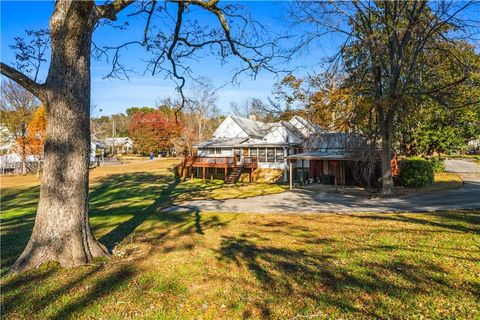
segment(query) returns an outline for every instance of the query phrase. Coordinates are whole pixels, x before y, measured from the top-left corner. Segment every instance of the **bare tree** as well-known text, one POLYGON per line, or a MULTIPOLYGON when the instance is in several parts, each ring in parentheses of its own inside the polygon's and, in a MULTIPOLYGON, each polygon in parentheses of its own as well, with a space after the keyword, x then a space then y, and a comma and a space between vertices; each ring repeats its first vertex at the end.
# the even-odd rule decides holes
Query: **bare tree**
POLYGON ((28 132, 28 125, 33 117, 37 103, 35 96, 13 81, 2 81, 1 90, 0 115, 0 123, 4 125, 11 135, 15 142, 15 150, 20 157, 22 164, 22 174, 26 174, 27 172, 26 160, 27 162, 29 137, 28 132))
POLYGON ((204 140, 206 133, 207 135, 212 128, 205 128, 208 124, 208 120, 218 112, 218 109, 216 103, 218 99, 217 90, 213 86, 210 80, 204 78, 190 89, 188 101, 189 99, 188 107, 190 115, 195 119, 197 132, 198 141, 204 140))
MULTIPOLYGON (((178 89, 182 98, 186 78, 192 73, 187 64, 190 59, 198 59, 208 54, 217 53, 224 60, 231 56, 239 58, 242 66, 233 73, 234 78, 243 72, 257 73, 262 69, 273 70, 271 66, 274 58, 276 43, 266 40, 265 33, 260 24, 254 22, 233 3, 222 5, 216 0, 207 1, 197 0, 164 2, 150 1, 135 2, 130 0, 119 0, 107 1, 100 5, 92 1, 55 1, 54 10, 50 19, 50 43, 51 53, 48 74, 44 83, 39 83, 18 70, 4 63, 0 63, 0 73, 15 81, 33 94, 45 105, 47 112, 44 171, 42 178, 39 203, 32 235, 25 249, 13 266, 13 270, 17 271, 37 266, 47 261, 57 261, 63 266, 73 266, 87 263, 95 257, 108 255, 107 249, 94 238, 88 222, 88 174, 90 143, 90 112, 92 35, 97 28, 118 20, 117 15, 130 6, 132 11, 128 16, 143 17, 145 22, 144 32, 139 40, 108 47, 93 46, 96 57, 105 57, 111 54, 112 68, 109 76, 128 76, 128 69, 121 63, 121 52, 126 46, 133 45, 144 47, 152 56, 147 69, 152 75, 161 72, 178 82, 178 89), (208 13, 210 18, 203 27, 190 13, 197 11, 208 13), (151 22, 158 19, 158 24, 151 22)), ((179 109, 185 105, 184 98, 179 109)))
POLYGON ((381 141, 382 175, 382 193, 387 195, 393 193, 393 182, 390 165, 392 154, 392 136, 397 116, 407 105, 406 101, 427 95, 432 96, 440 91, 448 90, 465 81, 471 76, 473 70, 467 65, 449 48, 448 43, 472 40, 478 32, 479 26, 478 20, 462 17, 469 10, 479 10, 476 2, 438 1, 415 1, 352 1, 298 2, 293 14, 296 21, 312 26, 304 36, 299 46, 300 50, 306 47, 328 33, 335 33, 342 37, 343 41, 338 52, 330 61, 334 65, 342 65, 350 75, 349 84, 357 90, 358 95, 370 97, 376 125, 381 141), (441 83, 427 87, 422 79, 423 66, 433 52, 440 55, 451 63, 452 70, 461 71, 459 76, 448 83, 441 83))

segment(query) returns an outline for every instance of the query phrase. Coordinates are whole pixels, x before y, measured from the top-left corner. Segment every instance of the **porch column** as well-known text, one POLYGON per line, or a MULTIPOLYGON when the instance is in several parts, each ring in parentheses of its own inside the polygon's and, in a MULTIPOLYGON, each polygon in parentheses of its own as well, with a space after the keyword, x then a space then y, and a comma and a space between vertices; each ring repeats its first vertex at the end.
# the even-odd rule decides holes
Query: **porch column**
POLYGON ((303 187, 305 175, 304 172, 305 169, 304 164, 304 159, 301 160, 302 165, 302 169, 301 182, 302 187, 303 187))
POLYGON ((293 188, 293 169, 292 160, 290 159, 288 160, 289 164, 289 178, 290 190, 294 189, 293 188))
POLYGON ((228 161, 225 157, 225 161, 224 174, 224 181, 226 181, 227 177, 227 169, 228 171, 227 166, 227 161, 228 161))
POLYGON ((203 183, 206 183, 206 168, 204 165, 202 168, 202 175, 203 183))

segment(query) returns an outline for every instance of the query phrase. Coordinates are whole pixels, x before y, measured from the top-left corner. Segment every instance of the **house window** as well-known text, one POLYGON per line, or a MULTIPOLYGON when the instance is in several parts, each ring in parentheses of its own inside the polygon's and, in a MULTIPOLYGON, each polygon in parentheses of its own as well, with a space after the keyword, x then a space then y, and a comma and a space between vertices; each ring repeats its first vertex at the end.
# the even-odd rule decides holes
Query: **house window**
POLYGON ((223 174, 223 170, 225 169, 220 168, 216 168, 216 174, 219 175, 223 174))
POLYGON ((258 149, 256 148, 251 148, 250 151, 250 156, 253 157, 258 157, 258 149))
POLYGON ((215 154, 215 148, 209 148, 209 150, 208 148, 209 152, 208 150, 209 154, 215 154))
POLYGON ((283 162, 284 160, 284 152, 283 148, 276 148, 278 149, 274 149, 276 150, 276 155, 275 153, 276 158, 276 162, 283 162))
POLYGON ((215 154, 221 154, 221 148, 215 148, 215 154))
POLYGON ((258 161, 261 162, 265 162, 266 160, 266 149, 262 148, 259 148, 258 151, 259 152, 258 155, 258 161))
POLYGON ((268 148, 267 151, 267 162, 275 162, 275 148, 268 148))

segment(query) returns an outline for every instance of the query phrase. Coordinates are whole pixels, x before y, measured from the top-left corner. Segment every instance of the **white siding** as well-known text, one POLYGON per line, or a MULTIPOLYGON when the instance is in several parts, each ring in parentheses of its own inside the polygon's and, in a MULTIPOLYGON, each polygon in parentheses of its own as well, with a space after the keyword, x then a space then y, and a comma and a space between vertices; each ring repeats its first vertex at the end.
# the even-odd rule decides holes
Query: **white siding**
POLYGON ((311 129, 312 128, 309 128, 303 123, 297 118, 299 117, 294 117, 288 122, 291 124, 296 128, 301 131, 304 136, 308 137, 313 133, 311 129))
POLYGON ((232 148, 216 148, 216 151, 217 153, 210 153, 210 149, 213 149, 211 148, 199 148, 197 154, 198 152, 198 156, 203 156, 218 157, 233 156, 232 148), (220 149, 220 153, 217 152, 219 152, 220 149))
POLYGON ((201 156, 208 156, 209 154, 209 153, 208 149, 198 149, 198 155, 201 156))
POLYGON ((229 115, 220 125, 215 131, 213 135, 213 137, 218 138, 248 138, 248 135, 229 115))
POLYGON ((297 136, 288 131, 284 126, 277 126, 269 132, 264 138, 264 140, 268 143, 301 143, 301 139, 297 136))
POLYGON ((222 148, 221 151, 221 156, 229 156, 229 157, 233 156, 233 153, 232 148, 222 148))

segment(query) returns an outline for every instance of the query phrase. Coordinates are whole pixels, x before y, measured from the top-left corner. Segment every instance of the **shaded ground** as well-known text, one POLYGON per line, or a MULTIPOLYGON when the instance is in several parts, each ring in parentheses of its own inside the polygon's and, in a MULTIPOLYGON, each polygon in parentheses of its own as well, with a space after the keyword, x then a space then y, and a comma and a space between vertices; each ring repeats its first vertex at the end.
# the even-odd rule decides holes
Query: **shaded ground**
POLYGON ((184 194, 203 194, 209 198, 213 192, 195 184, 179 183, 167 167, 157 167, 153 164, 142 172, 115 173, 98 179, 92 188, 91 201, 91 222, 95 235, 115 253, 111 259, 101 259, 83 267, 64 269, 52 264, 17 275, 7 275, 7 270, 24 247, 31 231, 38 194, 38 187, 2 190, 2 209, 0 225, 2 274, 0 279, 2 319, 232 319, 373 318, 461 318, 474 319, 480 317, 479 303, 480 289, 480 211, 454 211, 420 214, 269 215, 189 212, 164 212, 164 208, 184 194))
POLYGON ((352 194, 325 192, 306 189, 289 191, 269 196, 252 197, 247 199, 211 200, 188 201, 166 209, 170 211, 194 210, 205 212, 228 212, 273 213, 291 213, 295 212, 302 213, 331 212, 386 212, 423 211, 480 208, 480 174, 470 173, 461 175, 464 180, 464 187, 459 189, 408 196, 388 198, 378 198, 370 199, 352 194))
MULTIPOLYGON (((107 318, 112 319, 240 319, 288 319, 314 315, 318 318, 442 318, 475 318, 480 316, 478 299, 480 292, 480 212, 449 212, 430 214, 299 215, 205 214, 195 212, 163 213, 152 208, 135 228, 115 229, 115 233, 123 235, 123 240, 115 248, 116 255, 111 260, 100 260, 88 266, 63 270, 53 265, 2 279, 2 319, 19 319, 75 319, 107 318)), ((112 216, 108 211, 95 217, 94 230, 103 242, 111 236, 101 224, 112 216)), ((2 248, 10 243, 2 240, 2 248)))

